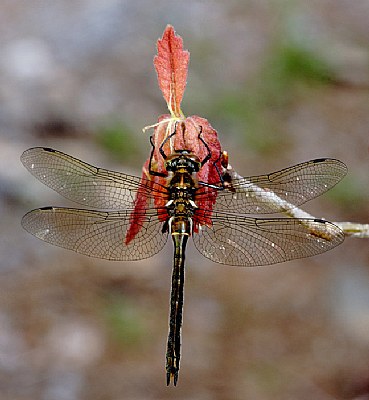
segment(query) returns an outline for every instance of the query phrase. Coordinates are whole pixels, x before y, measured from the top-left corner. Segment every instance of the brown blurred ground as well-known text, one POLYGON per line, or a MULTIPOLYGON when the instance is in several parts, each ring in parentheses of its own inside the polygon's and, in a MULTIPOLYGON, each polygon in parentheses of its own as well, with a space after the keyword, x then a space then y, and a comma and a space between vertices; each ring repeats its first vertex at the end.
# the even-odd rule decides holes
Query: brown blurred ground
POLYGON ((141 134, 141 127, 155 122, 158 115, 166 112, 152 64, 156 41, 168 23, 173 24, 191 53, 189 79, 183 107, 184 113, 205 116, 220 133, 220 138, 238 172, 247 175, 270 172, 308 159, 327 156, 342 159, 348 166, 350 172, 338 188, 305 208, 316 216, 334 220, 368 223, 369 109, 369 2, 365 0, 279 1, 188 1, 184 3, 161 1, 33 1, 8 0, 0 5, 0 268, 0 399, 12 400, 133 399, 363 399, 369 398, 369 258, 368 241, 348 239, 338 248, 320 257, 257 269, 242 269, 212 264, 190 248, 187 269, 181 372, 177 389, 165 387, 164 361, 171 268, 171 246, 152 259, 134 263, 109 263, 80 256, 37 241, 20 228, 20 219, 27 210, 44 205, 71 205, 30 176, 21 165, 18 157, 26 148, 39 145, 53 147, 99 166, 138 174, 149 151, 148 134, 141 134))

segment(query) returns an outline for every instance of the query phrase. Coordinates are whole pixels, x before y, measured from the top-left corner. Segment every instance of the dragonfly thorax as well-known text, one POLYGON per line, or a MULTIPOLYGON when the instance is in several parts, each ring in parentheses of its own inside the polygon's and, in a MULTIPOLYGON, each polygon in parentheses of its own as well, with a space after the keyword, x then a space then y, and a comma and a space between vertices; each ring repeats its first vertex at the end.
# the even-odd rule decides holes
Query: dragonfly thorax
POLYGON ((184 150, 168 157, 166 161, 167 170, 170 174, 168 185, 169 199, 166 205, 170 218, 169 229, 171 233, 178 230, 176 229, 177 224, 182 224, 186 227, 185 231, 189 233, 192 231, 192 223, 191 219, 197 207, 194 200, 198 184, 195 174, 199 169, 201 164, 198 157, 184 150))
POLYGON ((182 172, 182 173, 186 172, 189 174, 195 173, 199 171, 201 166, 201 163, 198 157, 186 150, 178 150, 177 152, 167 157, 165 167, 168 172, 182 172))
POLYGON ((185 215, 189 217, 193 216, 194 210, 197 207, 194 201, 196 189, 197 189, 195 181, 190 174, 186 173, 181 173, 177 172, 170 181, 169 186, 169 200, 166 205, 169 215, 172 216, 185 215))

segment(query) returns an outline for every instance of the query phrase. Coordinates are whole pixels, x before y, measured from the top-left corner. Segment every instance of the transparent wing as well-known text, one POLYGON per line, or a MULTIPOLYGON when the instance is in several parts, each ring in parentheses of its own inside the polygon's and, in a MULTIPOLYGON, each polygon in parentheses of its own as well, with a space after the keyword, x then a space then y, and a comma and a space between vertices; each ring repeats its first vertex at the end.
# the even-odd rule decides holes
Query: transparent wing
POLYGON ((286 218, 258 219, 220 213, 213 213, 213 223, 212 227, 201 226, 199 233, 193 236, 194 244, 199 252, 214 262, 231 265, 252 267, 278 263, 294 259, 308 257, 322 253, 331 249, 340 244, 344 239, 344 235, 340 228, 329 222, 317 219, 308 219, 302 220, 286 218))
POLYGON ((88 256, 112 260, 138 260, 150 257, 159 252, 167 241, 167 233, 162 233, 162 223, 158 218, 156 210, 149 210, 143 215, 127 210, 116 212, 104 212, 67 208, 47 207, 31 211, 23 217, 22 222, 24 229, 38 238, 51 244, 78 252, 88 256), (141 228, 132 241, 125 245, 126 234, 132 221, 139 221, 141 228))
MULTIPOLYGON (((293 166, 271 174, 237 179, 232 179, 230 189, 226 189, 218 192, 216 201, 215 210, 235 213, 250 214, 282 212, 304 203, 322 194, 337 184, 347 174, 347 168, 345 164, 338 160, 332 159, 316 159, 293 166)), ((210 190, 200 189, 198 194, 199 198, 204 194, 210 190)))
POLYGON ((132 207, 139 187, 142 195, 151 198, 156 193, 166 193, 166 190, 160 185, 148 180, 141 180, 141 178, 96 167, 63 153, 49 148, 36 147, 27 150, 22 154, 21 161, 31 174, 43 183, 68 199, 85 206, 102 209, 117 210, 132 207))

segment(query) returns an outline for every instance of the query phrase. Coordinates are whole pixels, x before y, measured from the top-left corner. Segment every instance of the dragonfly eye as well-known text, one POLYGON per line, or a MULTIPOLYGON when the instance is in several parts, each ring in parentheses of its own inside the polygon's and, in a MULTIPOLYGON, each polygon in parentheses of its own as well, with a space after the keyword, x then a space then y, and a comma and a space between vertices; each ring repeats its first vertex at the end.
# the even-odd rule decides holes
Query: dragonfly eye
POLYGON ((176 162, 171 160, 165 163, 165 167, 167 171, 175 171, 177 168, 176 162))
POLYGON ((200 163, 196 162, 192 161, 194 162, 191 162, 191 166, 189 166, 189 169, 191 173, 195 172, 199 172, 200 168, 200 163))

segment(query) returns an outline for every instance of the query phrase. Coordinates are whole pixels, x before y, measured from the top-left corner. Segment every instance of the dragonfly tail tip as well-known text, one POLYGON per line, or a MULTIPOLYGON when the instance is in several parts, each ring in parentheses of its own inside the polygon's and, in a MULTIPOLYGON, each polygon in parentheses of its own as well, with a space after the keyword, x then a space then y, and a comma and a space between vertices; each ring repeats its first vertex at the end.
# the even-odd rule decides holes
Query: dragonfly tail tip
POLYGON ((178 378, 178 370, 174 372, 167 372, 166 377, 166 382, 167 386, 169 386, 173 378, 173 382, 174 386, 177 386, 178 378))

